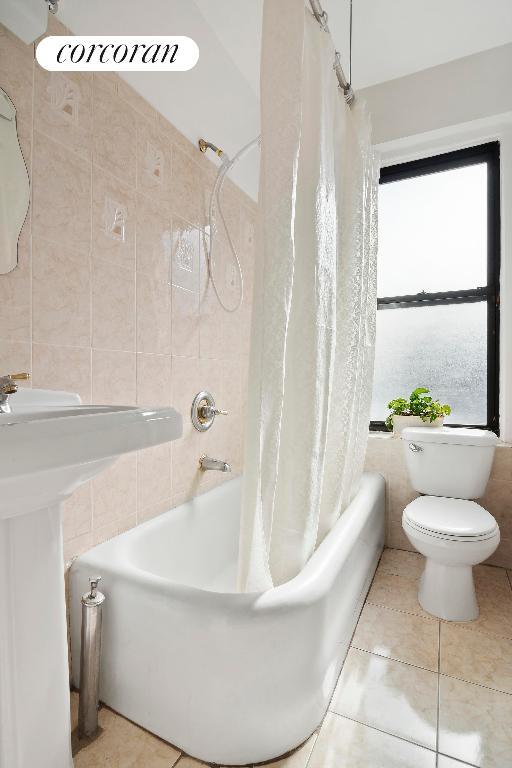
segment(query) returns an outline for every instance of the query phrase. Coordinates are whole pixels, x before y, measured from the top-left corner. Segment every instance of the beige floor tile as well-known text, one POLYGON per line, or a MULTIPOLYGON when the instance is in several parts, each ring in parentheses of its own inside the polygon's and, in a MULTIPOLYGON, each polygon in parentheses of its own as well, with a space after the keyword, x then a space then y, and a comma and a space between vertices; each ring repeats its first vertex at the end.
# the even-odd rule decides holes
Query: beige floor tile
POLYGON ((512 696, 451 678, 441 676, 440 681, 439 749, 442 753, 470 763, 481 768, 503 768, 512 765, 512 733, 510 726, 512 719, 512 696))
POLYGON ((381 657, 352 648, 349 652, 330 707, 336 713, 358 721, 435 750, 436 738, 438 676, 435 673, 381 657))
POLYGON ((74 768, 172 768, 180 756, 180 751, 107 708, 101 708, 99 715, 100 734, 93 740, 78 740, 76 730, 78 698, 77 694, 72 694, 72 716, 74 768))
MULTIPOLYGON (((187 755, 183 755, 176 764, 176 768, 205 768, 208 764, 191 757, 187 755)), ((220 765, 219 768, 223 768, 220 765)))
POLYGON ((427 618, 431 618, 431 615, 424 611, 419 604, 417 596, 418 588, 415 580, 401 576, 378 572, 376 575, 367 598, 367 602, 418 615, 427 618))
POLYGON ((435 753, 428 750, 329 712, 324 722, 310 760, 307 768, 435 768, 435 753))
POLYGON ((504 637, 512 638, 512 591, 480 584, 477 580, 476 585, 476 590, 480 613, 479 618, 470 624, 472 628, 504 637))
POLYGON ((314 733, 304 744, 300 746, 290 754, 279 760, 261 764, 257 765, 265 766, 269 768, 306 768, 317 739, 318 734, 314 733))
POLYGON ((509 581, 507 577, 507 573, 504 568, 482 565, 478 565, 473 569, 473 573, 476 587, 480 592, 490 592, 495 594, 502 591, 508 593, 511 589, 509 581))
POLYGON ((434 619, 428 619, 385 608, 377 605, 367 604, 363 610, 352 643, 354 647, 431 670, 437 672, 438 668, 439 636, 439 622, 434 619))
POLYGON ((424 568, 425 558, 418 553, 410 552, 402 550, 385 548, 383 552, 378 568, 378 572, 401 576, 408 578, 415 579, 419 578, 424 568))
POLYGON ((467 764, 446 756, 439 754, 438 757, 437 768, 462 768, 466 767, 467 768, 467 764))
POLYGON ((441 622, 441 638, 440 671, 444 674, 512 694, 512 647, 509 639, 483 633, 479 631, 441 622))

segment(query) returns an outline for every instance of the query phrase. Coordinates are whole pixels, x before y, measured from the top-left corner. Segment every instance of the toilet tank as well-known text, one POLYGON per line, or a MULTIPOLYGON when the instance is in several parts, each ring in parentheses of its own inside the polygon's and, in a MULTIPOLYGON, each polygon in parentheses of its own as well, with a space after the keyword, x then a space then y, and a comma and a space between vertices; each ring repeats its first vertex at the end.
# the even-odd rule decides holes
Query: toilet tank
POLYGON ((491 470, 497 439, 495 434, 487 430, 443 427, 439 428, 421 427, 409 427, 402 430, 401 437, 409 477, 413 487, 422 494, 464 499, 474 499, 483 497, 491 470))

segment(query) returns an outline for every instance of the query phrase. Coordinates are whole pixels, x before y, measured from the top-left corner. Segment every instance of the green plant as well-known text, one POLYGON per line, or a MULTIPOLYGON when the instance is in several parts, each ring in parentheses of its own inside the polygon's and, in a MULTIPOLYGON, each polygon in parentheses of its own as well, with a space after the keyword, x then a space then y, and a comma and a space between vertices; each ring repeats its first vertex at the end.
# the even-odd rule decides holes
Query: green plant
POLYGON ((414 416, 418 416, 424 421, 434 422, 438 417, 451 414, 451 407, 446 404, 442 405, 438 400, 434 400, 429 394, 430 389, 423 387, 418 387, 410 395, 408 401, 404 398, 397 398, 388 403, 388 407, 391 411, 385 421, 386 426, 391 431, 393 427, 393 415, 414 416))

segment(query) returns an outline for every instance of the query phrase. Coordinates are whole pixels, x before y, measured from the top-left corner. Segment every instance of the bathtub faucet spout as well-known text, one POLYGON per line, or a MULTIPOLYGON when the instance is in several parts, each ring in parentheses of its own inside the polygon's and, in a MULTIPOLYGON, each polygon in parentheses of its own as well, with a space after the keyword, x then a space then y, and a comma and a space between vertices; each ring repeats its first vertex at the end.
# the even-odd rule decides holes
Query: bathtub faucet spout
POLYGON ((231 472, 231 466, 226 462, 222 460, 214 459, 206 455, 202 455, 199 461, 200 469, 204 471, 208 470, 212 470, 224 472, 231 472))

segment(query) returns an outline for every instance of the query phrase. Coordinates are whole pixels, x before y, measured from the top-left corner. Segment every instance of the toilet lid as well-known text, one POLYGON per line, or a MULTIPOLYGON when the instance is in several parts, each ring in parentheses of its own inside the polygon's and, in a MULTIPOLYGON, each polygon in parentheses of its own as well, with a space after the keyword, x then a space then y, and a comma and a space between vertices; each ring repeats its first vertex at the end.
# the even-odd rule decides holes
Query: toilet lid
POLYGON ((430 532, 448 536, 469 538, 480 537, 493 533, 497 527, 497 523, 491 514, 475 502, 467 500, 430 496, 421 496, 409 504, 404 511, 404 515, 414 527, 430 532))

